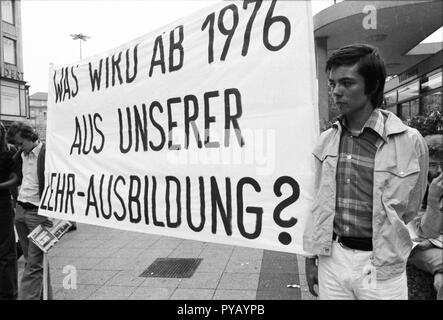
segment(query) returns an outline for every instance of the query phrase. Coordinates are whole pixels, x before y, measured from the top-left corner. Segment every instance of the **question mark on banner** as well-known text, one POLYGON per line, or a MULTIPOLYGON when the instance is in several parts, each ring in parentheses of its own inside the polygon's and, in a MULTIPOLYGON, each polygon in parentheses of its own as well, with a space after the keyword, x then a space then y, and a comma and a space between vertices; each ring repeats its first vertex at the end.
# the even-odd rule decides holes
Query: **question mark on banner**
MULTIPOLYGON (((299 185, 296 180, 291 177, 287 176, 283 176, 278 178, 274 184, 274 193, 279 197, 283 196, 282 195, 281 189, 284 184, 288 184, 292 189, 292 195, 279 203, 274 210, 273 217, 276 224, 283 228, 290 228, 294 226, 297 222, 296 218, 292 217, 288 220, 284 220, 280 217, 283 210, 293 203, 298 200, 300 193, 300 189, 299 185)), ((278 239, 281 243, 285 245, 289 245, 292 241, 291 235, 287 232, 280 232, 278 239)))

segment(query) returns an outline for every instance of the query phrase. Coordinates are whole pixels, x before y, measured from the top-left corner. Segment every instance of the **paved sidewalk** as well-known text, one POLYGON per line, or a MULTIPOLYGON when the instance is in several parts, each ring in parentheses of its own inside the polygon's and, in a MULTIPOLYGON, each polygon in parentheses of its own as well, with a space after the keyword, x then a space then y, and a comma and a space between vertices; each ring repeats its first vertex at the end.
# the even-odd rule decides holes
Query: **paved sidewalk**
MULTIPOLYGON (((285 300, 315 299, 307 290, 304 273, 304 258, 297 255, 271 251, 224 245, 119 230, 82 224, 78 224, 78 229, 65 235, 49 253, 49 258, 54 299, 61 300, 98 300, 102 299, 123 300, 167 300, 171 299, 196 300, 268 300, 272 299, 285 300), (140 277, 141 273, 158 258, 201 258, 202 261, 191 278, 152 278, 140 277), (67 289, 63 288, 63 281, 71 268, 67 266, 74 266, 77 273, 77 289, 67 289), (287 288, 291 284, 301 285, 301 288, 287 288)), ((19 260, 19 280, 23 270, 24 262, 23 257, 19 260)))

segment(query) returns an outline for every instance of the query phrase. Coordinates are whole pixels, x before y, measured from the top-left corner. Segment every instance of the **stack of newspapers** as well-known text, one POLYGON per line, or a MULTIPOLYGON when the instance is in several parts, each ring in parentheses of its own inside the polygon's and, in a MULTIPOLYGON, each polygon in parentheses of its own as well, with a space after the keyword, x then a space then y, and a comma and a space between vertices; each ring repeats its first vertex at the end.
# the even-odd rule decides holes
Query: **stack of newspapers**
POLYGON ((37 226, 27 237, 35 244, 43 251, 47 253, 54 245, 68 230, 71 225, 70 221, 61 220, 55 219, 57 220, 52 221, 53 223, 52 227, 46 227, 42 225, 37 226))

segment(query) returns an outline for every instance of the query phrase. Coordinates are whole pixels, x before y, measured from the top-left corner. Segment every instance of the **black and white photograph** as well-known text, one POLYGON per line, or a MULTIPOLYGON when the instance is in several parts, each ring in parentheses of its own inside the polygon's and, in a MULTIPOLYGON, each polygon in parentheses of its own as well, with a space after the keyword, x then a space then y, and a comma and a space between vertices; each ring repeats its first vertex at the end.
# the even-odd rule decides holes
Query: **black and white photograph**
POLYGON ((443 300, 443 0, 390 1, 311 0, 0 0, 0 300, 42 300, 75 301, 119 300, 128 302, 141 300, 167 317, 179 319, 269 319, 278 311, 290 312, 295 301, 315 309, 315 302, 336 300, 443 300))

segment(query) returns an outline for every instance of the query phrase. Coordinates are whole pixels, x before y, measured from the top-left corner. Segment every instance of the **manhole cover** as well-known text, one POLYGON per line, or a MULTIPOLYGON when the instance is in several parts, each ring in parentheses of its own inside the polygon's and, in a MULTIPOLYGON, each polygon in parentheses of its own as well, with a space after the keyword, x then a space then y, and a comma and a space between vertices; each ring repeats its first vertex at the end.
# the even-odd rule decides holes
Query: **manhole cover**
POLYGON ((152 277, 175 278, 190 278, 194 273, 197 268, 203 259, 183 258, 157 258, 139 277, 152 277))

